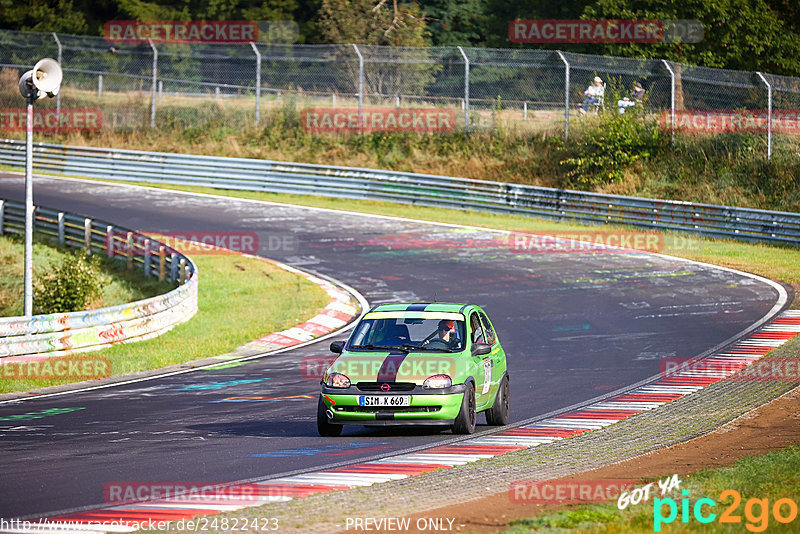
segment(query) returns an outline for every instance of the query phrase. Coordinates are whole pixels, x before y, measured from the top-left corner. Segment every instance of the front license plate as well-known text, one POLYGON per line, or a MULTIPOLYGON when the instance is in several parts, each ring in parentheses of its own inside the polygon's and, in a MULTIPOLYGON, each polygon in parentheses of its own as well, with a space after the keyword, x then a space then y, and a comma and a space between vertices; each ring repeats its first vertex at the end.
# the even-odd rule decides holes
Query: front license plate
POLYGON ((410 406, 410 396, 393 396, 390 395, 386 396, 359 396, 359 406, 393 407, 404 406, 410 406))

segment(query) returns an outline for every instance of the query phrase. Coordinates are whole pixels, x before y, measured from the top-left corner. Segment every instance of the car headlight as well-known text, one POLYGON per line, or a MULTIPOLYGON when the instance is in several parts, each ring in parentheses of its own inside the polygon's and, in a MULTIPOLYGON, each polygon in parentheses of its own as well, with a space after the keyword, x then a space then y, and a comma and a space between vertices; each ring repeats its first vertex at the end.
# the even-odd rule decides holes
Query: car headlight
POLYGON ((349 379, 346 375, 339 373, 334 372, 327 375, 325 382, 326 386, 334 388, 349 388, 351 384, 349 379))
POLYGON ((446 374, 438 374, 429 377, 425 380, 423 384, 423 388, 430 389, 440 389, 447 388, 452 386, 452 380, 450 376, 446 374))

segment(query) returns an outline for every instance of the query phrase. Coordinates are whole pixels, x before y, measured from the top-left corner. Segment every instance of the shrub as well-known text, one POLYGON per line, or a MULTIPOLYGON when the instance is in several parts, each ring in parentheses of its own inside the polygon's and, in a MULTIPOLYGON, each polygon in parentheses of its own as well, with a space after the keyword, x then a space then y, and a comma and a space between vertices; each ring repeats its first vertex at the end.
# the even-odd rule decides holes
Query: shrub
POLYGON ((666 145, 656 120, 646 115, 642 105, 637 105, 627 109, 623 115, 618 112, 616 103, 621 93, 617 91, 606 91, 606 108, 596 117, 587 117, 578 139, 565 145, 559 164, 567 169, 568 184, 576 187, 601 185, 621 181, 624 176, 625 169, 638 160, 645 160, 655 155, 666 145))
POLYGON ((98 262, 93 258, 88 259, 79 252, 67 254, 57 265, 51 268, 48 273, 37 277, 33 293, 34 312, 38 314, 69 312, 82 310, 102 293, 104 277, 98 267, 98 262))

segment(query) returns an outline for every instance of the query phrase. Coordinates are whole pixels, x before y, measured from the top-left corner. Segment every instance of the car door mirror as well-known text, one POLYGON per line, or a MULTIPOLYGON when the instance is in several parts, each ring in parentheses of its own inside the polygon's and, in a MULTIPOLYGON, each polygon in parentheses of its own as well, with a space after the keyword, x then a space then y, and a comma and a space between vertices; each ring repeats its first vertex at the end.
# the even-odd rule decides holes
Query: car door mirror
POLYGON ((344 341, 332 341, 329 348, 332 353, 338 354, 342 353, 345 343, 344 341))
POLYGON ((484 343, 477 342, 472 344, 471 351, 472 356, 477 356, 489 354, 491 351, 491 345, 484 343))

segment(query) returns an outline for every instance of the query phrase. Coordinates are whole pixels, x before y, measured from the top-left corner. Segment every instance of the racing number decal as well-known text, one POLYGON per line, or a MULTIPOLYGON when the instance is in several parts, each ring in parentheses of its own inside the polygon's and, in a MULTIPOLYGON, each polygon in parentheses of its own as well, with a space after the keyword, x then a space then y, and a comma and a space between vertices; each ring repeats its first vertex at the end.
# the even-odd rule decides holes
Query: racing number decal
POLYGON ((492 363, 491 359, 488 358, 483 360, 484 366, 484 379, 483 388, 481 394, 485 394, 489 391, 491 383, 491 373, 492 363))

